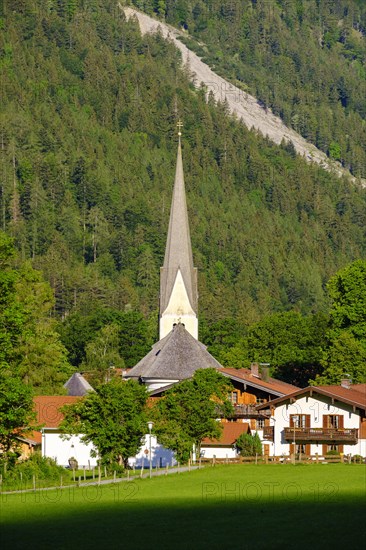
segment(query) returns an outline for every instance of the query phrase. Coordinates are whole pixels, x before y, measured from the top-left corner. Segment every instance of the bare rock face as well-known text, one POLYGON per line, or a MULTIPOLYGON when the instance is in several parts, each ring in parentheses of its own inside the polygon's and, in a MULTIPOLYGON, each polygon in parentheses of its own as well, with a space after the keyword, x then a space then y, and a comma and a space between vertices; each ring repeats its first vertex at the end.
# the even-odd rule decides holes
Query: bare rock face
POLYGON ((198 87, 203 83, 208 93, 212 93, 216 101, 227 102, 230 112, 237 117, 250 129, 255 129, 278 145, 284 140, 292 143, 297 153, 303 156, 307 161, 318 164, 324 169, 333 173, 339 177, 346 176, 354 183, 358 183, 362 186, 366 187, 366 181, 354 178, 341 164, 330 159, 312 144, 307 142, 304 138, 292 129, 287 127, 280 118, 274 115, 270 109, 263 109, 255 98, 218 75, 193 52, 179 40, 179 36, 187 36, 187 34, 178 30, 171 26, 129 7, 121 7, 128 19, 132 17, 137 18, 142 34, 159 32, 166 38, 170 39, 181 52, 183 61, 189 68, 189 73, 195 86, 198 87))

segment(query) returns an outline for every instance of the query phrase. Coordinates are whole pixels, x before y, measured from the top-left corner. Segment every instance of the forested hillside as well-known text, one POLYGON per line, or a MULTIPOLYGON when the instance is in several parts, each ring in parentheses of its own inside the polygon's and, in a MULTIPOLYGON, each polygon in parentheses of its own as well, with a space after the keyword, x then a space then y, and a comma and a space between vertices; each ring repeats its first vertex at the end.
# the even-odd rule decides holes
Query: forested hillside
MULTIPOLYGON (((133 365, 148 349, 157 334, 159 268, 163 258, 176 156, 176 121, 184 119, 183 154, 194 259, 199 271, 201 338, 214 341, 217 322, 234 323, 240 338, 245 327, 271 314, 294 310, 303 316, 327 310, 324 284, 338 269, 366 254, 366 192, 303 161, 289 146, 277 147, 227 116, 225 105, 206 104, 203 91, 195 91, 174 47, 159 37, 142 37, 135 22, 127 22, 114 1, 78 0, 6 1, 2 2, 0 50, 1 105, 0 128, 1 173, 0 228, 14 239, 18 252, 17 269, 29 260, 50 284, 55 297, 52 315, 57 319, 62 341, 75 368, 106 370, 110 365, 133 365)), ((359 150, 359 138, 348 131, 350 147, 359 150)), ((362 84, 361 77, 354 86, 355 93, 362 84)))
POLYGON ((185 0, 133 0, 133 4, 148 13, 153 13, 175 26, 186 30, 197 39, 187 42, 214 70, 257 98, 263 106, 270 107, 283 121, 332 158, 338 160, 356 176, 366 177, 366 70, 366 3, 361 0, 243 0, 196 0, 192 2, 185 0))

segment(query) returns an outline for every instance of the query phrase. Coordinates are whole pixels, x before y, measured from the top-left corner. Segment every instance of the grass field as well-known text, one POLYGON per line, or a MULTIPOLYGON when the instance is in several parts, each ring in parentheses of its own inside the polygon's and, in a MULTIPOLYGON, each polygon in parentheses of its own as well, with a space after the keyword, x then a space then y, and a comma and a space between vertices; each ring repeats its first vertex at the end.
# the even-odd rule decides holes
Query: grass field
POLYGON ((365 506, 366 466, 341 464, 321 465, 239 465, 210 467, 192 472, 97 487, 69 488, 57 491, 39 491, 14 495, 2 495, 0 548, 105 549, 224 549, 228 548, 251 549, 351 549, 364 548, 366 510, 365 506))

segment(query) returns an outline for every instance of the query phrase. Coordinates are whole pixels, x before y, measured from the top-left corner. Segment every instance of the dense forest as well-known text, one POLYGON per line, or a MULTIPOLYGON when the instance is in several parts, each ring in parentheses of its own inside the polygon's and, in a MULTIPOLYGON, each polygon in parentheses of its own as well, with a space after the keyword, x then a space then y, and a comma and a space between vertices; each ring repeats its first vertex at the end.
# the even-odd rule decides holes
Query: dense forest
MULTIPOLYGON (((346 265, 366 255, 366 191, 299 159, 289 145, 278 147, 228 116, 225 104, 206 103, 204 90, 195 91, 175 48, 159 36, 142 36, 135 21, 128 22, 114 0, 3 0, 0 18, 0 159, 0 225, 8 251, 7 235, 12 237, 17 253, 14 260, 5 252, 4 261, 14 286, 12 299, 22 304, 23 328, 14 335, 29 346, 26 365, 11 347, 3 362, 18 364, 20 376, 39 392, 58 391, 73 368, 103 373, 111 366, 131 366, 146 353, 157 334, 159 272, 164 252, 177 146, 176 121, 183 118, 183 156, 194 260, 199 270, 200 338, 216 351, 222 363, 244 366, 254 359, 267 360, 250 339, 250 332, 271 315, 298 320, 319 336, 303 363, 314 365, 298 381, 321 374, 326 365, 319 360, 329 326, 330 299, 325 289, 326 282, 346 265), (43 331, 36 329, 41 319, 53 336, 46 345, 43 331), (39 345, 45 357, 53 355, 54 368, 39 359, 39 345), (44 289, 45 296, 32 303, 34 289, 44 289), (25 330, 31 320, 33 330, 25 330)), ((318 63, 329 69, 334 55, 342 56, 355 81, 347 106, 335 96, 332 108, 317 106, 331 136, 339 142, 333 123, 353 120, 356 130, 343 130, 360 165, 364 162, 360 151, 364 127, 361 97, 364 78, 361 68, 333 45, 319 48, 318 63)), ((221 13, 228 2, 197 2, 197 6, 208 5, 217 18, 217 29, 211 22, 212 34, 197 25, 193 16, 186 22, 176 20, 176 8, 186 2, 163 3, 168 21, 186 25, 193 34, 201 32, 218 44, 217 31, 232 27, 221 13)), ((252 78, 247 81, 256 93, 258 82, 266 83, 264 51, 254 42, 253 49, 264 62, 251 65, 252 78)), ((362 35, 363 8, 351 1, 356 29, 362 35)), ((311 108, 317 101, 299 97, 299 108, 311 108)), ((293 25, 299 43, 306 38, 298 27, 295 11, 293 25)), ((259 2, 250 2, 254 14, 263 3, 259 2)), ((290 17, 278 19, 291 30, 290 17)), ((305 91, 310 97, 316 74, 305 91)), ((278 374, 290 380, 291 376, 284 368, 278 374)), ((355 174, 364 174, 357 168, 350 166, 355 174)), ((273 14, 282 13, 276 3, 273 14)), ((318 110, 312 114, 319 121, 318 110)))
POLYGON ((192 3, 185 0, 132 0, 135 6, 149 13, 153 13, 177 27, 187 30, 192 38, 185 40, 215 71, 258 98, 261 105, 268 107, 286 123, 332 158, 338 160, 357 177, 366 177, 366 73, 365 69, 366 53, 366 3, 361 0, 273 0, 196 0, 192 3))

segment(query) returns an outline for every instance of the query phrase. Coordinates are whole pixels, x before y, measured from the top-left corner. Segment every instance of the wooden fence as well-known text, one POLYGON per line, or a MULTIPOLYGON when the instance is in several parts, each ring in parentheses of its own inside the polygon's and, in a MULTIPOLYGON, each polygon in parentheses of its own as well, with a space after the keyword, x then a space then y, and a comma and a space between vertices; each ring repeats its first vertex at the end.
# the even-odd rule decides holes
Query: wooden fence
POLYGON ((306 463, 310 464, 333 463, 366 463, 366 458, 345 456, 346 455, 313 455, 267 456, 269 455, 261 456, 243 457, 239 456, 234 458, 201 458, 200 462, 204 465, 211 464, 211 465, 222 464, 283 464, 306 463))

